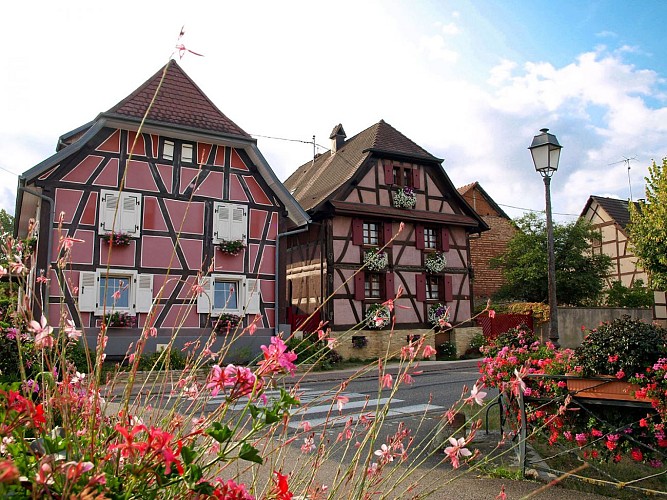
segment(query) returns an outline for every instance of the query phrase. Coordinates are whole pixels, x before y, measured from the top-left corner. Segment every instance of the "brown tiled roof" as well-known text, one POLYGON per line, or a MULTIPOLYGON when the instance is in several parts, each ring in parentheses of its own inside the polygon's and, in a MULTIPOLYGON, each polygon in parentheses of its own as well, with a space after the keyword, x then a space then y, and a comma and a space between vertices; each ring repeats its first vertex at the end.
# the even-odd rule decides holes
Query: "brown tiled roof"
MULTIPOLYGON (((624 230, 630 221, 629 206, 629 201, 625 200, 603 197, 592 195, 590 199, 596 201, 624 230)), ((635 202, 635 206, 639 209, 639 204, 635 202)), ((586 208, 587 211, 588 206, 586 208)))
POLYGON ((333 156, 329 150, 298 168, 285 182, 286 186, 304 209, 308 210, 313 208, 324 200, 353 176, 364 161, 372 152, 377 152, 404 156, 419 160, 439 163, 442 161, 432 155, 384 121, 384 119, 347 140, 343 144, 333 156))
MULTIPOLYGON (((173 59, 166 65, 167 72, 153 105, 146 120, 161 124, 182 126, 211 132, 250 138, 248 134, 221 112, 173 59)), ((163 67, 132 93, 109 110, 106 114, 126 116, 142 119, 157 90, 165 68, 163 67)))

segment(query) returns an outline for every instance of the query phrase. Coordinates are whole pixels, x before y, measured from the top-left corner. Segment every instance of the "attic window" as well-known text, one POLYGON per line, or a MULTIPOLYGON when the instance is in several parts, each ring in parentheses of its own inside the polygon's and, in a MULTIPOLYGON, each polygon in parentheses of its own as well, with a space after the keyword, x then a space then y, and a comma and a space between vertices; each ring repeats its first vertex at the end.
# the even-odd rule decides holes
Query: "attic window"
POLYGON ((165 140, 163 146, 163 153, 162 155, 163 159, 168 160, 173 160, 174 150, 174 142, 165 140))
POLYGON ((181 162, 186 163, 192 163, 193 161, 193 145, 191 144, 184 144, 182 145, 181 154, 181 162))

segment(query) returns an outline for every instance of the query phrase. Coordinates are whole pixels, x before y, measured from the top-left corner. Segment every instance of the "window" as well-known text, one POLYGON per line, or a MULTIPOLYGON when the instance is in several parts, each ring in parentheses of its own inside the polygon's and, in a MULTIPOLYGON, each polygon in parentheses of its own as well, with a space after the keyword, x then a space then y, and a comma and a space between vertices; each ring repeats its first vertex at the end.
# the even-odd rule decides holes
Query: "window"
POLYGON ((79 278, 79 309, 83 312, 93 312, 97 315, 114 311, 124 312, 133 315, 137 313, 148 313, 152 307, 153 293, 153 274, 139 274, 133 270, 112 270, 107 273, 106 268, 95 271, 81 271, 79 278))
POLYGON ((181 162, 186 163, 192 163, 193 161, 193 145, 191 144, 183 144, 181 150, 181 162))
POLYGON ((213 232, 213 243, 215 244, 224 241, 246 240, 247 234, 247 207, 243 205, 232 204, 228 203, 214 203, 214 209, 213 232))
POLYGON ((125 233, 133 237, 138 237, 140 234, 141 220, 141 203, 142 199, 141 194, 128 192, 122 192, 106 190, 101 190, 100 194, 99 217, 99 225, 98 230, 100 234, 112 232, 121 233, 125 233))
POLYGON ((163 148, 162 155, 163 159, 168 160, 173 160, 174 152, 174 142, 172 141, 165 140, 163 144, 163 148))
POLYGON ((424 248, 428 249, 437 250, 437 232, 435 228, 424 228, 424 248))
POLYGON ((207 277, 202 278, 201 285, 205 291, 197 299, 197 313, 208 314, 212 316, 218 316, 223 313, 235 314, 241 316, 245 314, 259 314, 261 297, 260 280, 247 278, 242 275, 213 274, 207 277))
POLYGON ((239 284, 238 280, 233 281, 223 280, 215 280, 213 285, 214 295, 213 305, 214 309, 238 310, 238 303, 239 305, 238 294, 239 284))
POLYGON ((403 166, 393 166, 393 184, 403 187, 413 187, 412 167, 403 166))
POLYGON ((372 299, 379 299, 383 297, 382 290, 382 284, 381 275, 374 273, 365 273, 364 294, 365 298, 372 299))
POLYGON ((441 300, 440 293, 440 277, 428 275, 426 278, 426 300, 441 300))
POLYGON ((363 244, 366 245, 378 246, 380 243, 380 224, 372 222, 363 222, 363 244))

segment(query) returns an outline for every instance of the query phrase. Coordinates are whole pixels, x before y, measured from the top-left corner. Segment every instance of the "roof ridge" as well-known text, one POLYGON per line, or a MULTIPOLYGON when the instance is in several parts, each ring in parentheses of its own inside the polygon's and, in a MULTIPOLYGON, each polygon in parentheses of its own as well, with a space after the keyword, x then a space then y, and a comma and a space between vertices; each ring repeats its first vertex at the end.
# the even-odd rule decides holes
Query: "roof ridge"
POLYGON ((135 90, 108 110, 106 114, 143 118, 149 109, 147 120, 237 136, 248 138, 252 137, 224 114, 211 100, 173 58, 135 90))

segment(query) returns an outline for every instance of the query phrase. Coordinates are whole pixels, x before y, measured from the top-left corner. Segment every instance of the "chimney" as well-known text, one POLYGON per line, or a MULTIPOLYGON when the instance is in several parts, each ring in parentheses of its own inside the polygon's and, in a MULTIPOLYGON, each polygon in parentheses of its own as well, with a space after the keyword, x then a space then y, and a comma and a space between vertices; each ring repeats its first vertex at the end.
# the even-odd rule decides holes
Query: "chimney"
POLYGON ((344 143, 346 138, 346 134, 342 126, 342 124, 338 124, 338 125, 334 127, 330 136, 331 142, 331 154, 334 155, 337 151, 344 143))

